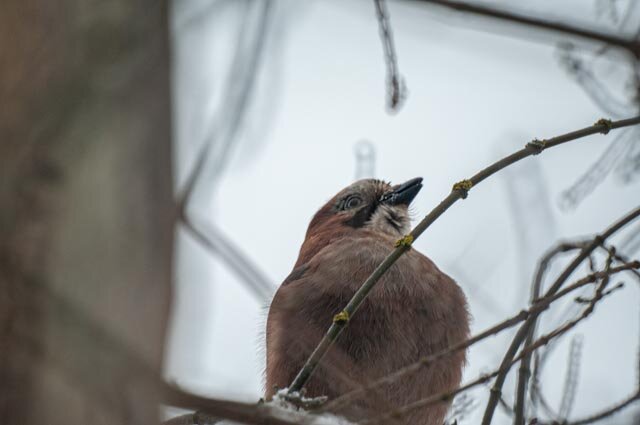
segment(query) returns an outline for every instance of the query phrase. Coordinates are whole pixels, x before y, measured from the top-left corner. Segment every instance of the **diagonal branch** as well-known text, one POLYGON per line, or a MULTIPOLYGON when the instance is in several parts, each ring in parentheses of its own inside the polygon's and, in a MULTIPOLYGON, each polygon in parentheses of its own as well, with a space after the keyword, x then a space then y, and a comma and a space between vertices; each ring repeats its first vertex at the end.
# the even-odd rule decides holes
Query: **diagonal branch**
MULTIPOLYGON (((600 412, 588 416, 581 419, 570 421, 565 419, 561 424, 568 425, 584 425, 590 423, 596 422, 616 413, 631 404, 635 401, 640 399, 640 386, 636 393, 624 400, 604 409, 600 412)), ((542 425, 546 425, 555 424, 561 420, 561 416, 552 410, 542 395, 537 378, 537 374, 541 366, 536 364, 539 360, 536 358, 534 362, 534 366, 531 389, 532 393, 532 401, 541 405, 549 416, 555 420, 544 422, 538 422, 542 425)), ((599 247, 606 251, 617 261, 623 264, 630 261, 623 255, 618 253, 613 247, 603 244, 599 247)), ((636 270, 631 269, 630 271, 636 278, 640 278, 640 273, 636 270)))
POLYGON ((636 58, 640 56, 640 45, 636 39, 629 39, 615 35, 578 27, 560 22, 534 17, 526 16, 490 6, 460 1, 438 0, 417 0, 421 3, 438 6, 459 12, 471 14, 493 19, 505 22, 518 24, 535 29, 554 32, 570 36, 581 38, 589 41, 605 43, 609 45, 624 49, 633 54, 636 58))
POLYGON ((379 26, 380 37, 382 42, 387 70, 387 105, 389 112, 397 112, 405 99, 406 95, 405 83, 403 78, 399 73, 398 68, 396 51, 390 24, 389 14, 384 0, 374 0, 377 18, 379 26))
POLYGON ((582 341, 580 335, 576 335, 571 342, 570 350, 568 359, 568 363, 563 392, 559 410, 559 416, 561 420, 566 420, 570 415, 574 402, 578 384, 580 364, 581 357, 582 341))
MULTIPOLYGON (((450 194, 438 205, 406 236, 397 242, 395 248, 364 282, 345 307, 341 315, 341 320, 335 320, 292 383, 289 389, 290 394, 300 391, 314 371, 318 364, 352 317, 381 277, 404 253, 410 249, 412 242, 420 236, 438 218, 456 202, 467 197, 469 190, 497 172, 527 157, 538 154, 547 149, 567 142, 598 133, 608 134, 609 130, 640 124, 640 116, 632 118, 616 121, 601 119, 591 126, 546 140, 535 140, 525 145, 525 147, 482 170, 470 178, 454 184, 450 194)), ((522 341, 521 339, 513 351, 512 358, 522 341)))
POLYGON ((591 416, 580 419, 574 421, 566 422, 566 425, 585 425, 597 422, 601 420, 609 417, 623 410, 634 403, 640 401, 640 391, 637 391, 635 394, 604 410, 591 416))
POLYGON ((184 227, 191 235, 198 242, 213 255, 217 255, 243 282, 246 286, 254 295, 258 301, 265 302, 270 299, 275 291, 275 287, 264 274, 232 241, 227 238, 213 225, 206 228, 201 228, 202 224, 198 227, 199 222, 194 218, 185 216, 181 220, 184 227))
MULTIPOLYGON (((513 339, 503 358, 500 369, 504 371, 499 373, 491 390, 491 394, 485 410, 482 425, 489 425, 501 394, 503 385, 509 370, 504 370, 503 366, 511 363, 519 348, 525 340, 529 332, 535 325, 539 314, 534 314, 520 327, 513 339)), ((585 260, 600 246, 611 236, 628 224, 640 216, 640 207, 629 213, 606 230, 601 234, 596 236, 593 241, 584 247, 580 252, 556 279, 546 293, 546 297, 555 294, 569 277, 578 267, 585 260)))
POLYGON ((634 261, 611 269, 607 272, 602 271, 593 273, 582 278, 553 295, 540 298, 528 308, 509 318, 464 341, 455 344, 441 351, 420 359, 415 363, 402 368, 371 383, 358 389, 343 395, 329 402, 322 410, 331 410, 351 402, 365 392, 374 390, 384 385, 392 384, 402 378, 413 374, 422 368, 431 366, 439 360, 459 351, 467 348, 487 338, 495 335, 524 321, 533 314, 544 311, 555 301, 578 289, 602 279, 608 274, 615 274, 640 268, 640 262, 634 261))
POLYGON ((284 419, 270 408, 254 403, 243 403, 203 397, 181 390, 163 380, 161 372, 151 365, 142 353, 135 349, 71 300, 35 279, 24 281, 23 289, 27 296, 51 314, 50 337, 71 350, 81 347, 89 348, 87 362, 77 365, 78 357, 68 355, 67 350, 51 350, 46 339, 42 337, 36 321, 26 322, 9 330, 27 362, 41 361, 61 376, 66 385, 81 386, 84 397, 94 402, 87 407, 98 407, 114 411, 120 409, 123 401, 108 395, 102 382, 95 379, 96 371, 110 370, 113 385, 121 385, 123 391, 144 391, 152 400, 187 409, 197 409, 206 415, 248 424, 296 425, 301 422, 284 419))
POLYGON ((524 348, 519 355, 513 358, 507 363, 501 364, 499 368, 488 374, 484 374, 472 381, 453 390, 440 393, 421 400, 416 401, 386 414, 383 416, 360 422, 364 424, 377 423, 382 423, 390 417, 401 417, 417 409, 433 405, 451 400, 454 396, 469 389, 487 382, 491 379, 507 373, 512 367, 525 356, 546 345, 552 340, 565 334, 583 320, 590 316, 596 304, 615 290, 622 288, 620 284, 609 291, 605 291, 607 278, 606 276, 598 287, 596 295, 590 300, 588 305, 580 316, 556 329, 549 333, 542 336, 529 346, 524 348))
MULTIPOLYGON (((192 217, 189 209, 196 187, 202 179, 207 169, 215 169, 218 176, 222 168, 220 159, 226 158, 236 137, 244 116, 249 105, 249 98, 257 83, 257 72, 263 59, 266 35, 274 8, 272 0, 266 0, 260 4, 256 4, 255 8, 260 15, 255 35, 246 41, 242 36, 237 42, 242 46, 246 44, 250 54, 246 55, 242 47, 236 52, 232 68, 239 72, 231 74, 235 84, 229 85, 228 108, 234 111, 231 115, 232 119, 222 125, 219 133, 210 128, 197 153, 195 162, 190 169, 183 187, 178 190, 175 203, 175 219, 177 224, 182 223, 191 236, 213 255, 218 255, 241 280, 261 303, 268 300, 275 290, 273 285, 250 259, 214 228, 206 228, 192 217), (243 80, 242 84, 236 84, 237 80, 243 80)), ((252 22, 247 18, 245 27, 252 22)), ((254 6, 246 6, 250 9, 254 6)))
MULTIPOLYGON (((576 250, 584 248, 586 244, 582 242, 583 243, 562 244, 556 247, 544 255, 544 257, 539 262, 532 286, 531 301, 533 303, 539 298, 542 287, 542 282, 552 260, 559 254, 572 250, 576 250)), ((530 376, 530 356, 525 356, 520 364, 516 393, 515 412, 515 423, 524 423, 525 406, 525 402, 527 387, 527 381, 530 376)), ((529 331, 526 340, 525 345, 531 345, 535 336, 535 325, 529 331)))
POLYGON ((280 418, 277 413, 263 405, 207 398, 185 392, 164 383, 162 387, 162 396, 164 401, 173 406, 194 409, 199 409, 196 413, 188 415, 184 415, 175 419, 174 424, 179 423, 183 424, 191 419, 195 420, 188 425, 198 423, 215 423, 214 418, 226 419, 244 424, 277 425, 292 425, 309 422, 311 421, 297 421, 280 418), (197 419, 205 419, 202 422, 197 419))

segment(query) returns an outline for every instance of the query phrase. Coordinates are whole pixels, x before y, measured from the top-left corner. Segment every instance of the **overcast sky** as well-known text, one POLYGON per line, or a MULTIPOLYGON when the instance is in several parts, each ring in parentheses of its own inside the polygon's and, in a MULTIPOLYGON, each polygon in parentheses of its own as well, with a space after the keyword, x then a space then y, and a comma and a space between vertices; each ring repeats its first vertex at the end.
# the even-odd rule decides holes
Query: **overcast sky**
MULTIPOLYGON (((192 213, 213 224, 254 262, 275 287, 290 273, 312 214, 356 176, 355 144, 365 139, 375 147, 375 177, 398 183, 419 175, 424 178, 424 188, 413 204, 414 219, 420 219, 448 193, 453 182, 465 178, 535 137, 546 138, 586 126, 605 115, 559 63, 558 37, 529 36, 521 31, 510 37, 495 23, 462 18, 408 1, 393 1, 389 5, 400 70, 408 87, 407 101, 397 115, 385 112, 385 70, 373 5, 371 1, 279 1, 274 4, 264 39, 259 71, 237 133, 229 130, 237 102, 228 100, 231 83, 247 76, 232 73, 238 33, 255 30, 259 8, 239 1, 183 0, 174 3, 174 121, 179 187, 202 143, 208 138, 221 145, 226 137, 233 140, 223 165, 210 163, 195 191, 192 213)), ((557 241, 594 234, 637 205, 640 195, 639 183, 625 184, 613 172, 576 209, 561 209, 559 199, 610 145, 616 135, 593 136, 546 152, 486 181, 442 217, 413 245, 456 279, 469 297, 474 334, 524 307, 536 259, 557 241)), ((228 267, 184 234, 179 233, 176 299, 166 375, 182 386, 209 395, 253 401, 262 395, 264 361, 262 349, 266 307, 228 267)), ((571 416, 581 416, 632 393, 637 378, 638 311, 639 289, 632 284, 598 307, 595 316, 578 329, 583 338, 577 399, 571 416)), ((621 26, 598 9, 599 1, 567 1, 554 10, 555 1, 527 2, 536 13, 565 17, 606 30, 621 26)), ((471 350, 465 380, 496 367, 512 334, 508 332, 471 350)), ((566 337, 552 353, 544 377, 544 388, 553 405, 560 399, 571 337, 566 337)), ((616 90, 625 85, 623 59, 611 54, 612 60, 602 60, 597 69, 616 90)), ((479 406, 472 414, 481 415, 488 388, 472 392, 479 406)), ((568 305, 551 312, 558 323, 568 305)), ((505 397, 510 400, 513 394, 511 383, 505 397)))

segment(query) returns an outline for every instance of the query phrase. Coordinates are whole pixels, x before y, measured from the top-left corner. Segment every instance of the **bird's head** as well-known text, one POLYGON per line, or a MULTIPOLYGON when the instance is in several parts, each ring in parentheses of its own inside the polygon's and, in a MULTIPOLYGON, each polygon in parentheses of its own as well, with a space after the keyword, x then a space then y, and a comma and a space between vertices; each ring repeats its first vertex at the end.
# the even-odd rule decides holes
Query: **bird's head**
POLYGON ((408 207, 422 187, 422 178, 418 177, 410 180, 402 184, 393 186, 389 183, 374 179, 365 179, 357 181, 339 192, 316 213, 309 226, 307 237, 316 233, 328 231, 338 232, 364 228, 376 232, 382 232, 395 237, 406 234, 409 230, 410 221, 408 207))

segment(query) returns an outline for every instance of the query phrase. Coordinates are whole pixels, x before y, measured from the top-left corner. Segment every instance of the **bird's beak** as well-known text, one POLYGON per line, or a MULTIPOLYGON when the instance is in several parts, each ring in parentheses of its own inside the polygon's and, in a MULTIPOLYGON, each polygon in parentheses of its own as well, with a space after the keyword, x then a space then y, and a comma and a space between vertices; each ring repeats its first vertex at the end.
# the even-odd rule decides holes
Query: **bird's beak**
POLYGON ((389 205, 409 205, 421 189, 422 187, 422 177, 417 177, 395 187, 392 191, 388 192, 381 197, 380 202, 389 205))

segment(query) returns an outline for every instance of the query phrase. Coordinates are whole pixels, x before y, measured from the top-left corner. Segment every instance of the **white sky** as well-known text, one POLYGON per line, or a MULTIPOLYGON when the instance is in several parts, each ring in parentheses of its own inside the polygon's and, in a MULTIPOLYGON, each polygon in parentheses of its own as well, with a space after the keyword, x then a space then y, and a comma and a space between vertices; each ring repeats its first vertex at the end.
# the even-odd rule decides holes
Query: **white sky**
MULTIPOLYGON (((230 158, 215 186, 201 181, 193 198, 197 214, 212 221, 255 262, 275 285, 290 273, 311 216, 326 200, 353 180, 355 171, 354 143, 367 138, 376 148, 375 176, 398 183, 415 176, 424 176, 424 188, 413 204, 416 220, 425 215, 449 192, 452 183, 468 176, 535 137, 546 138, 589 125, 604 115, 558 64, 557 50, 552 43, 505 37, 500 31, 484 32, 476 21, 466 30, 465 20, 417 7, 414 2, 392 2, 389 6, 401 72, 407 81, 409 96, 402 110, 392 117, 384 111, 385 70, 371 1, 280 1, 252 108, 230 158)), ((558 240, 586 235, 602 229, 638 204, 639 184, 623 186, 610 176, 573 212, 558 209, 558 196, 594 162, 612 139, 613 135, 595 136, 549 151, 483 183, 435 223, 414 246, 454 277, 468 294, 476 333, 524 307, 535 259, 558 240), (527 231, 517 227, 508 196, 510 187, 528 201, 527 231), (524 246, 517 236, 527 234, 524 246)), ((181 232, 179 236, 175 315, 168 354, 167 375, 180 385, 206 394, 255 401, 262 393, 264 306, 258 302, 231 271, 181 232)), ((226 109, 221 99, 239 16, 225 1, 182 0, 174 3, 174 87, 178 177, 183 180, 215 114, 226 109)), ((630 394, 637 379, 638 290, 628 278, 629 287, 604 302, 580 331, 584 336, 577 401, 572 415, 581 416, 630 394)), ((465 380, 497 366, 510 333, 471 349, 465 380)), ((552 356, 544 378, 549 400, 558 401, 561 395, 570 337, 564 339, 552 356)), ((564 2, 562 12, 580 9, 585 21, 593 21, 593 2, 564 2)), ((474 415, 481 415, 488 389, 473 392, 478 405, 474 415)), ((549 10, 549 2, 530 2, 532 9, 549 10)))

